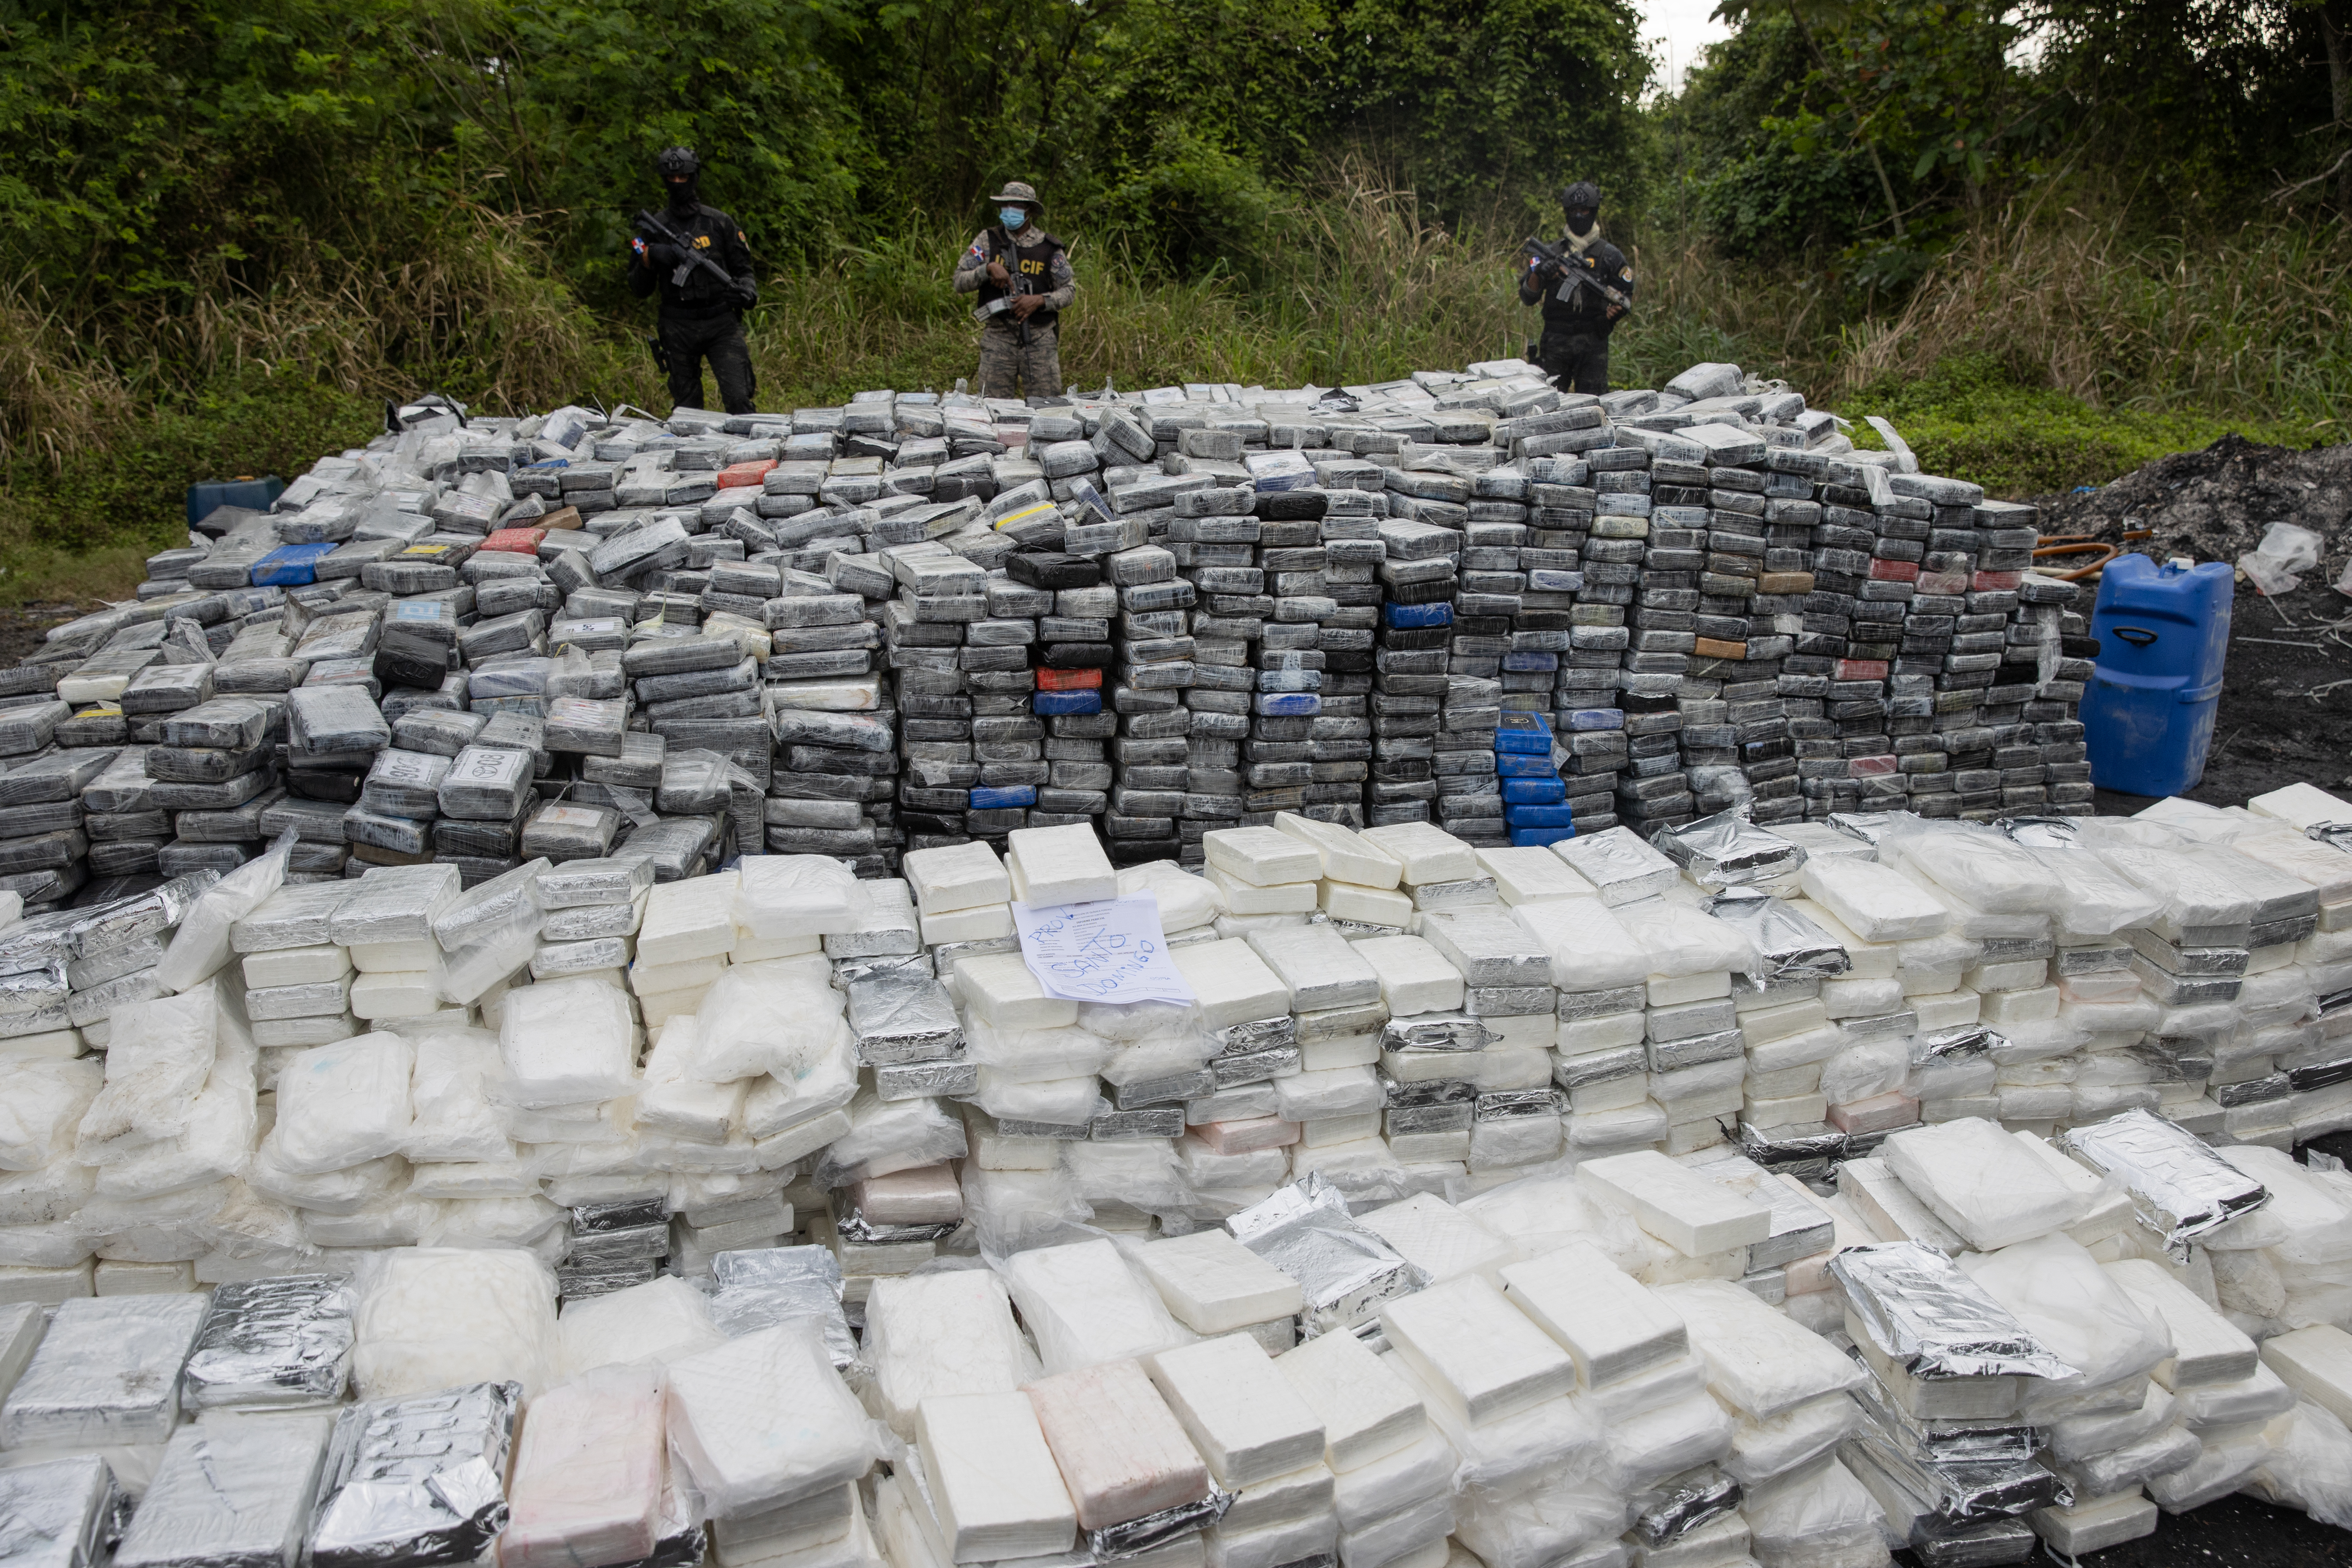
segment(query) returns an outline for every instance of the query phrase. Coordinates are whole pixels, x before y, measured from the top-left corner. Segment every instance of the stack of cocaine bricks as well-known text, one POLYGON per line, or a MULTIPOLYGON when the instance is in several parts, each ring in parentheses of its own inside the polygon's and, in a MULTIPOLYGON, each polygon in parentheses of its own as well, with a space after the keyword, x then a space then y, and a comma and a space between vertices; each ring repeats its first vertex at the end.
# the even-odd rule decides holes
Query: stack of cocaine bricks
POLYGON ((1179 572, 1194 591, 1192 622, 1193 683, 1182 695, 1190 723, 1177 852, 1180 860, 1200 863, 1205 834, 1240 823, 1247 798, 1260 788, 1280 788, 1269 777, 1250 740, 1259 649, 1277 607, 1257 558, 1264 524, 1256 510, 1273 497, 1255 490, 1242 461, 1250 430, 1213 426, 1204 421, 1198 428, 1179 431, 1177 459, 1185 472, 1206 472, 1213 483, 1176 495, 1163 537, 1179 572))
POLYGON ((1199 385, 1038 410, 955 395, 865 394, 842 406, 733 417, 680 409, 669 422, 566 409, 527 421, 456 420, 412 409, 413 427, 317 466, 267 515, 247 515, 214 546, 161 552, 137 603, 64 626, 16 682, 7 755, 45 763, 18 786, 25 804, 70 806, 98 753, 109 768, 205 690, 269 710, 262 749, 184 746, 144 797, 110 786, 76 825, 24 813, 0 868, 40 906, 74 894, 89 876, 149 878, 247 858, 266 840, 265 814, 302 820, 305 875, 446 853, 475 879, 523 853, 519 838, 439 817, 337 826, 374 762, 289 731, 289 692, 356 686, 388 731, 412 710, 468 711, 531 723, 553 702, 624 703, 624 755, 595 754, 528 736, 540 810, 606 812, 616 837, 644 829, 615 796, 692 800, 715 752, 767 791, 779 847, 822 849, 880 875, 910 831, 936 840, 977 833, 1096 813, 1123 861, 1196 857, 1202 833, 1284 809, 1344 821, 1439 820, 1483 846, 1506 832, 1488 721, 1531 709, 1548 673, 1568 814, 1582 830, 1668 823, 1745 797, 1760 821, 1907 804, 1928 816, 2086 810, 2087 768, 2073 709, 2092 653, 2073 588, 2029 574, 2032 512, 1862 452, 1790 395, 1747 394, 1730 366, 1698 366, 1661 393, 1566 397, 1528 366, 1504 362, 1344 391, 1355 406, 1329 412, 1318 395, 1199 385), (1012 588, 949 595, 974 621, 899 624, 922 576, 1005 574, 1013 550, 1091 559, 1106 580, 1055 589, 1054 614, 1012 588), (734 639, 736 658, 666 674, 622 668, 624 646, 683 635, 734 639), (893 767, 909 744, 989 748, 992 757, 933 758, 922 805, 902 829, 893 767), (1120 601, 1182 594, 1156 554, 1108 562, 1144 548, 1166 550, 1194 602, 1150 611, 1120 601), (1107 669, 1100 713, 1082 712, 1087 668, 1107 669), (924 665, 919 695, 881 665, 924 665), (904 742, 900 716, 924 719, 923 741, 904 742))

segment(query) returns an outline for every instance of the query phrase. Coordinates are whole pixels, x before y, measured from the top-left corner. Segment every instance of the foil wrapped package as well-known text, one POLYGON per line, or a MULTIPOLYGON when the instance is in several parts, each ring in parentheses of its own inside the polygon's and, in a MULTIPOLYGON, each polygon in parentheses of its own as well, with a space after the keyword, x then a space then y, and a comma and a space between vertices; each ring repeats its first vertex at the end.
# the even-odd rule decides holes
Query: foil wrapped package
POLYGON ((1345 1195, 1318 1173, 1282 1187, 1264 1200, 1228 1217, 1224 1227, 1247 1248, 1301 1284, 1304 1301, 1301 1324, 1309 1335, 1352 1327, 1376 1315, 1381 1303, 1420 1290, 1431 1277, 1351 1218, 1345 1195))
POLYGON ((1832 813, 1825 819, 1833 829, 1876 847, 1886 836, 1900 828, 1906 831, 1919 827, 1927 819, 1908 811, 1887 811, 1875 813, 1832 813))
POLYGON ((1650 840, 1653 846, 1685 870, 1701 888, 1716 890, 1791 876, 1802 866, 1807 855, 1801 846, 1753 824, 1741 810, 1736 808, 1704 816, 1683 826, 1660 829, 1650 840))
POLYGON ((965 1039, 953 1001, 943 985, 921 967, 878 969, 848 984, 846 1012, 860 1064, 874 1066, 937 1061, 961 1056, 965 1039))
POLYGON ((94 1455, 83 1455, 0 1471, 0 1558, 15 1568, 99 1568, 121 1531, 131 1506, 106 1460, 94 1455))
POLYGON ((2116 1177, 2129 1195, 2136 1217, 2158 1236, 2174 1257, 2185 1261, 2189 1242, 2268 1203, 2268 1189, 2222 1159, 2197 1136, 2144 1110, 2131 1110, 2089 1126, 2071 1129, 2059 1136, 2060 1146, 2096 1171, 2116 1177))
POLYGON ((1828 979, 1846 973, 1852 967, 1850 955, 1833 937, 1781 900, 1745 889, 1725 892, 1708 900, 1706 912, 1735 928, 1749 940, 1759 957, 1765 980, 1828 979))
POLYGON ((1817 1167, 1824 1175, 1830 1163, 1846 1158, 1851 1142, 1847 1133, 1824 1122, 1794 1124, 1773 1128, 1760 1128, 1743 1119, 1739 1126, 1739 1152, 1769 1170, 1788 1171, 1801 1174, 1817 1167))
POLYGON ((168 1439, 177 1420, 180 1373, 206 1313, 207 1297, 194 1295, 78 1298, 62 1302, 33 1359, 0 1409, 0 1447, 82 1447, 160 1443, 168 1439))
POLYGON ((820 1327, 825 1349, 837 1370, 857 1363, 857 1347, 843 1307, 844 1282, 838 1255, 823 1245, 740 1249, 719 1253, 713 1259, 714 1291, 709 1301, 713 1322, 732 1339, 793 1321, 812 1321, 820 1327))
POLYGON ((1911 1042, 1911 1058, 1914 1066, 1940 1061, 1958 1061, 1984 1056, 2010 1046, 2007 1037, 1982 1025, 1968 1025, 1957 1028, 1913 1036, 1911 1042))
POLYGON ((1740 1484, 1716 1466, 1708 1463, 1669 1478, 1633 1495, 1629 1500, 1633 1516, 1629 1532, 1643 1548, 1654 1550, 1676 1540, 1687 1532, 1738 1510, 1743 1495, 1740 1484))
POLYGON ((1841 1446, 1841 1454, 1856 1449, 1927 1505, 1936 1529, 1957 1529, 1995 1519, 2017 1516, 2034 1509, 2071 1504, 2074 1495, 2063 1478, 2034 1460, 2014 1465, 1969 1462, 1922 1463, 1874 1423, 1865 1423, 1860 1433, 1841 1446))
POLYGON ((333 1417, 322 1413, 207 1418, 175 1432, 114 1556, 118 1568, 290 1568, 297 1562, 333 1417))
POLYGON ((87 959, 144 937, 175 928, 187 909, 221 879, 221 872, 205 869, 176 878, 146 892, 94 909, 80 910, 73 929, 74 954, 87 959))
POLYGON ((226 1283, 215 1288, 210 1308, 183 1373, 183 1398, 191 1409, 325 1404, 340 1400, 348 1383, 354 1345, 353 1294, 345 1277, 315 1273, 226 1283))
POLYGON ((1297 1046, 1297 1016, 1286 1013, 1273 1017, 1245 1021, 1208 1032, 1216 1045, 1218 1058, 1249 1056, 1297 1046))
POLYGON ((1391 1019, 1381 1029, 1381 1045, 1383 1051, 1472 1052, 1483 1050, 1494 1037, 1478 1018, 1464 1014, 1432 1014, 1391 1019))
MULTIPOLYGON (((1916 1416, 1902 1409, 1874 1374, 1853 1391, 1869 1421, 1875 1424, 1883 1437, 1903 1449, 1918 1465, 1970 1464, 2006 1471, 2032 1460, 2045 1438, 2042 1431, 2018 1418, 1976 1420, 1916 1416)), ((1858 1365, 1868 1366, 1859 1352, 1849 1347, 1847 1352, 1858 1365)))
POLYGON ((1856 1319, 1880 1352, 1920 1379, 2017 1375, 2058 1379, 2077 1375, 2078 1370, 2063 1362, 1939 1250, 1922 1242, 1906 1241, 1850 1247, 1835 1254, 1829 1266, 1856 1319))
POLYGON ((1140 1555, 1218 1522, 1235 1501, 1236 1494, 1218 1489, 1213 1484, 1206 1497, 1084 1533, 1085 1548, 1097 1563, 1107 1563, 1140 1555))
POLYGON ((872 1221, 855 1207, 845 1207, 834 1222, 836 1232, 845 1241, 865 1245, 884 1245, 937 1241, 950 1236, 961 1227, 961 1221, 898 1224, 872 1221))
POLYGON ((488 1550, 509 1516, 504 1483, 522 1389, 511 1382, 477 1384, 410 1397, 363 1403, 342 1409, 336 1421, 313 1512, 310 1541, 311 1568, 383 1568, 473 1562, 488 1550))

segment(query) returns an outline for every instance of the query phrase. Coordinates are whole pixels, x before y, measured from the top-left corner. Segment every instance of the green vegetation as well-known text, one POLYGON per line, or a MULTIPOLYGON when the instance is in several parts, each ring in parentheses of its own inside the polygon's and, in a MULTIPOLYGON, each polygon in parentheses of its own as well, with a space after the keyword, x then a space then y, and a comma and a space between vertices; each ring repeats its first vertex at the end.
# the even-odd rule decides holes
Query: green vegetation
POLYGON ((144 552, 174 540, 185 481, 299 467, 377 428, 380 399, 436 386, 493 411, 661 396, 617 258, 654 149, 684 140, 707 156, 706 195, 742 220, 769 274, 751 338, 768 406, 831 399, 876 384, 948 386, 972 368, 973 331, 945 276, 997 181, 1034 180, 1081 272, 1064 357, 1074 387, 1200 380, 1328 384, 1518 353, 1534 322, 1510 292, 1521 236, 1557 222, 1549 193, 1581 174, 1608 188, 1604 224, 1636 256, 1643 303, 1616 338, 1615 380, 1651 385, 1697 358, 1730 358, 1850 416, 1885 415, 1929 462, 2020 495, 2090 484, 2231 429, 2276 442, 2336 441, 2352 388, 2352 0, 2046 0, 2024 12, 1943 0, 1726 0, 1739 30, 1671 98, 1655 98, 1631 0, 0 0, 0 599, 126 593, 144 552))

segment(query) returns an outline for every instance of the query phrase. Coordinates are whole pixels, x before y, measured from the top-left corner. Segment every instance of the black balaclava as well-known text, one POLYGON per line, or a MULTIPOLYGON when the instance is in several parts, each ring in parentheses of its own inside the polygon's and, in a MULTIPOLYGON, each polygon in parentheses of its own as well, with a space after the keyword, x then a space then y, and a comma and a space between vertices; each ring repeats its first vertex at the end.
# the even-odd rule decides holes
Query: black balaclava
POLYGON ((1591 233, 1597 219, 1597 211, 1601 200, 1601 192, 1591 182, 1580 181, 1562 191, 1560 195, 1569 231, 1580 239, 1591 233))
POLYGON ((682 147, 673 147, 664 151, 656 160, 656 166, 667 190, 669 211, 676 216, 688 216, 698 204, 699 159, 691 150, 682 147))

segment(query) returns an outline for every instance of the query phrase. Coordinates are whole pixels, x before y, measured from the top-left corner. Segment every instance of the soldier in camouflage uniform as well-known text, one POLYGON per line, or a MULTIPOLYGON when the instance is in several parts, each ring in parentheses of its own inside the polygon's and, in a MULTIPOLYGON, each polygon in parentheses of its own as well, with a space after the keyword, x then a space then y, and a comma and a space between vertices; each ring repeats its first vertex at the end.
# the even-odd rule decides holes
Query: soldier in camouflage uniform
POLYGON ((1003 398, 1025 395, 1032 404, 1058 398, 1064 390, 1058 358, 1058 315, 1070 305, 1076 285, 1064 245, 1039 226, 1042 207, 1032 186, 1013 181, 990 199, 997 205, 1000 225, 983 230, 960 258, 952 278, 958 293, 979 293, 980 304, 974 314, 984 321, 981 349, 980 388, 982 396, 1003 398))

